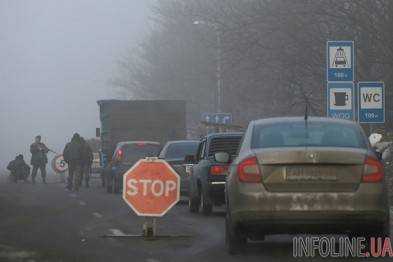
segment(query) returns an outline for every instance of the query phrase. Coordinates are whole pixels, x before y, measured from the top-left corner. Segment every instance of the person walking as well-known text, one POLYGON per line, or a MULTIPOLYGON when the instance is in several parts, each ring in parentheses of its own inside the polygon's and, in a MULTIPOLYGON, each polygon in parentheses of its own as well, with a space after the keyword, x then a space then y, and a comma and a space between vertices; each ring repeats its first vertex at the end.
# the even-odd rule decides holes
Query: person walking
POLYGON ((82 137, 81 136, 82 146, 82 173, 81 185, 83 179, 85 182, 85 187, 88 188, 89 186, 89 182, 91 170, 91 168, 93 160, 93 153, 91 148, 88 142, 82 137))
POLYGON ((32 175, 32 183, 35 184, 35 179, 39 168, 40 171, 43 183, 46 184, 46 165, 48 162, 47 154, 50 150, 48 148, 45 144, 41 142, 41 136, 39 135, 35 137, 35 141, 34 143, 30 145, 30 151, 32 155, 31 158, 31 164, 33 167, 31 177, 32 175))
POLYGON ((79 189, 82 173, 82 158, 83 144, 80 136, 77 132, 72 136, 71 142, 68 142, 63 151, 63 156, 68 165, 68 170, 69 174, 67 180, 67 189, 71 191, 79 191, 79 189))

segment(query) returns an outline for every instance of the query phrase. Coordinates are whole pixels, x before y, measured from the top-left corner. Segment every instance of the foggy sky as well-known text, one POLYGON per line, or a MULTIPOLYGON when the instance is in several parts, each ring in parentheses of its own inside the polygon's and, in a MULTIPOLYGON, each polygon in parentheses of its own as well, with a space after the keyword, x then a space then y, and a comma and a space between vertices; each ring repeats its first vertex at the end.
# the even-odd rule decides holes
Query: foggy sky
MULTIPOLYGON (((116 62, 134 42, 140 38, 146 28, 148 13, 148 2, 143 0, 0 0, 0 165, 0 169, 18 153, 24 153, 26 160, 30 160, 29 147, 35 135, 41 134, 45 143, 55 151, 60 152, 75 131, 87 138, 95 136, 95 128, 99 126, 97 99, 106 98, 119 98, 119 92, 108 84, 116 68, 116 62)), ((54 156, 49 154, 50 159, 54 156)))

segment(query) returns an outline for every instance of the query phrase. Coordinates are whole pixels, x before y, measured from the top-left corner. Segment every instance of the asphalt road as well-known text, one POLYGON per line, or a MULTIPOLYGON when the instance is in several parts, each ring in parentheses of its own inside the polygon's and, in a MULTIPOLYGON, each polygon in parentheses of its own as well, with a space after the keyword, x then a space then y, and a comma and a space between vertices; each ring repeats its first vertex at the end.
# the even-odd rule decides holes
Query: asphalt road
POLYGON ((49 179, 49 184, 45 185, 40 183, 33 185, 29 183, 12 184, 6 180, 4 173, 0 178, 0 261, 112 261, 144 261, 149 262, 168 261, 228 261, 288 261, 295 260, 292 256, 292 240, 290 236, 280 236, 268 237, 264 243, 255 243, 246 249, 245 253, 233 256, 227 254, 224 245, 224 213, 222 209, 208 217, 198 214, 189 213, 186 203, 181 203, 174 207, 165 217, 158 220, 158 234, 185 235, 189 237, 146 241, 142 239, 121 237, 124 234, 140 234, 142 229, 143 218, 137 217, 123 201, 119 195, 107 195, 99 185, 99 181, 95 180, 92 186, 87 189, 83 188, 78 194, 68 192, 64 190, 64 184, 59 183, 60 179, 53 174, 49 179), (115 238, 106 238, 102 236, 110 234, 119 236, 115 238))

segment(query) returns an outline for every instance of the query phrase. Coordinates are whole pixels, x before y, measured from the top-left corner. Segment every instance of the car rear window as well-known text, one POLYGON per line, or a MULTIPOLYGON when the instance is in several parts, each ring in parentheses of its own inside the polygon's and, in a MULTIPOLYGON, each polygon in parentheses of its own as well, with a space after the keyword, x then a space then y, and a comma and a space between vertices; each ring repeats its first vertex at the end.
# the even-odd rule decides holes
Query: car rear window
POLYGON ((152 144, 140 143, 136 143, 134 144, 130 144, 124 145, 122 146, 123 154, 123 161, 128 162, 135 162, 142 158, 149 157, 157 157, 160 150, 160 145, 152 144))
POLYGON ((309 146, 322 147, 339 147, 362 148, 366 148, 367 144, 360 128, 353 124, 310 121, 308 122, 304 121, 292 122, 283 122, 271 124, 261 124, 254 126, 252 137, 252 148, 265 148, 309 146))
POLYGON ((211 140, 208 153, 209 156, 213 156, 215 153, 220 152, 226 152, 231 155, 236 155, 242 138, 241 136, 230 136, 226 137, 218 137, 211 139, 211 140))
POLYGON ((168 144, 164 158, 167 159, 184 159, 186 155, 196 155, 196 154, 198 147, 199 142, 186 142, 182 143, 173 143, 169 145, 168 144))

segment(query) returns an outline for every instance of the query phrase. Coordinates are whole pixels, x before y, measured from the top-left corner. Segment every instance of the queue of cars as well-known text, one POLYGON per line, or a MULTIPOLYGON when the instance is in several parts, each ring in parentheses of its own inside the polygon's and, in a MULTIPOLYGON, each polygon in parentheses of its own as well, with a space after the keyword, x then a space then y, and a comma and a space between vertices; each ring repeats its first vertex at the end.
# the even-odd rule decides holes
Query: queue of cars
POLYGON ((111 187, 109 191, 118 192, 121 188, 119 177, 139 159, 148 156, 157 156, 168 161, 181 177, 181 195, 188 195, 190 212, 201 212, 208 216, 216 205, 226 205, 226 245, 229 253, 235 253, 244 247, 248 239, 263 240, 266 235, 285 233, 345 233, 351 236, 389 236, 390 232, 389 206, 383 165, 380 157, 371 146, 361 127, 356 122, 325 118, 292 117, 264 119, 250 122, 245 133, 226 133, 210 134, 200 140, 170 141, 160 150, 160 144, 153 142, 135 142, 119 143, 110 172, 111 187))

